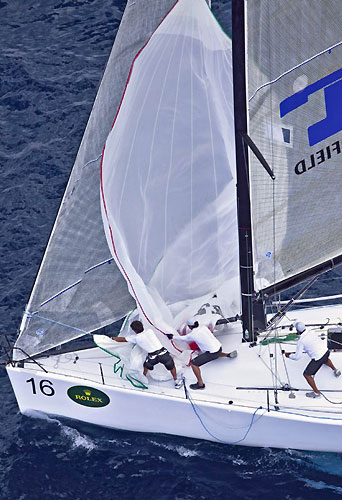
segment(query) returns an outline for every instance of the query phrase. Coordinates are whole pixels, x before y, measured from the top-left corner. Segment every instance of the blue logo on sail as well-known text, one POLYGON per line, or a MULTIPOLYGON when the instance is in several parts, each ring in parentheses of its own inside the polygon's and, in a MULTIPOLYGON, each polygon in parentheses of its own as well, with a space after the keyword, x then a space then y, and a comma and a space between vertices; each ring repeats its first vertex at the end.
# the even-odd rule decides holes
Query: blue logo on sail
POLYGON ((283 117, 292 111, 300 107, 308 101, 308 97, 318 91, 324 89, 325 104, 326 110, 326 117, 322 120, 308 127, 308 135, 310 147, 341 131, 342 129, 342 69, 340 69, 309 85, 300 91, 288 97, 280 103, 280 117, 283 117))

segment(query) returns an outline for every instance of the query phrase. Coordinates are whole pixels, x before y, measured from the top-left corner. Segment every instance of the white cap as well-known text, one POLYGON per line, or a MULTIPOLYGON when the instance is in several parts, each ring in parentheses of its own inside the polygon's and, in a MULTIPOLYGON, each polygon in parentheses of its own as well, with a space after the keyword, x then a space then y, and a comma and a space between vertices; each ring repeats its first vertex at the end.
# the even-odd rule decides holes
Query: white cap
POLYGON ((304 323, 302 322, 298 321, 296 322, 295 322, 294 326, 299 333, 303 333, 305 331, 306 327, 304 323))

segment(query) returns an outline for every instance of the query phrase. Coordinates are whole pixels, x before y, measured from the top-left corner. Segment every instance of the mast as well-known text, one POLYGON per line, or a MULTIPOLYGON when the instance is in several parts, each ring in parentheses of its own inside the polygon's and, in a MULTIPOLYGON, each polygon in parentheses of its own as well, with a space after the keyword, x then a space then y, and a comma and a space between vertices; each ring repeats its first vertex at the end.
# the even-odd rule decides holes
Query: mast
POLYGON ((232 42, 233 54, 234 111, 235 121, 235 137, 236 157, 237 179, 237 203, 239 234, 239 245, 240 279, 242 302, 242 318, 243 334, 246 341, 254 341, 253 308, 254 282, 253 277, 253 263, 249 183, 248 160, 248 152, 243 138, 247 132, 246 78, 245 59, 245 31, 244 0, 233 0, 232 5, 232 24, 233 38, 232 42))

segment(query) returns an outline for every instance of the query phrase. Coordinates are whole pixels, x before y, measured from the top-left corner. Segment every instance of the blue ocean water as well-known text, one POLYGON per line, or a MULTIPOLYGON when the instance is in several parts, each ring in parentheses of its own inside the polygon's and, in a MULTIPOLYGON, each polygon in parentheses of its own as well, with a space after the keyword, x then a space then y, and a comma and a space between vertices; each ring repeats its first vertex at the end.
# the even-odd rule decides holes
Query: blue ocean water
MULTIPOLYGON (((0 314, 1 334, 8 334, 13 341, 34 280, 92 105, 124 8, 123 0, 0 0, 1 31, 0 71, 1 79, 0 102, 0 256, 0 314)), ((140 434, 99 428, 77 422, 39 416, 29 417, 20 415, 5 369, 0 367, 1 422, 0 431, 0 499, 26 500, 45 499, 149 499, 172 500, 245 498, 250 499, 307 499, 336 498, 342 495, 342 455, 230 446, 163 435, 140 434)), ((229 32, 231 28, 230 1, 218 0, 212 2, 214 11, 223 27, 229 32)), ((319 285, 325 294, 325 281, 319 285)))

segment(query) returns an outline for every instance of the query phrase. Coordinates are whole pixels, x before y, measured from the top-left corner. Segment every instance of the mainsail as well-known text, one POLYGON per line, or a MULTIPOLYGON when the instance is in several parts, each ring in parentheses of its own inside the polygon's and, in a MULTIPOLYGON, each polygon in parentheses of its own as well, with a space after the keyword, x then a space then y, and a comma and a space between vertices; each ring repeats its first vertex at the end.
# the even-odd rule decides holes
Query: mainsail
POLYGON ((149 323, 159 328, 178 327, 190 310, 194 310, 215 293, 221 293, 224 313, 230 315, 240 312, 237 229, 232 67, 231 41, 221 29, 204 0, 179 0, 166 17, 134 60, 121 105, 104 150, 101 181, 103 217, 108 243, 114 258, 126 279, 131 293, 139 306, 142 317, 149 323))
POLYGON ((303 276, 310 276, 310 270, 324 268, 324 263, 340 261, 342 245, 342 222, 338 215, 341 204, 340 196, 341 186, 342 75, 341 6, 340 1, 313 2, 309 0, 294 0, 290 2, 279 0, 245 1, 246 31, 247 104, 248 133, 274 171, 276 179, 272 180, 253 153, 249 153, 252 213, 253 247, 256 291, 277 289, 280 282, 293 284, 303 276))
POLYGON ((103 229, 100 210, 99 180, 100 165, 103 146, 110 129, 119 104, 132 61, 133 55, 139 50, 173 4, 174 0, 161 0, 154 2, 147 0, 137 2, 128 2, 94 105, 45 254, 41 266, 22 324, 14 355, 16 359, 41 352, 109 324, 122 317, 136 305, 127 290, 127 286, 109 251, 103 229))

